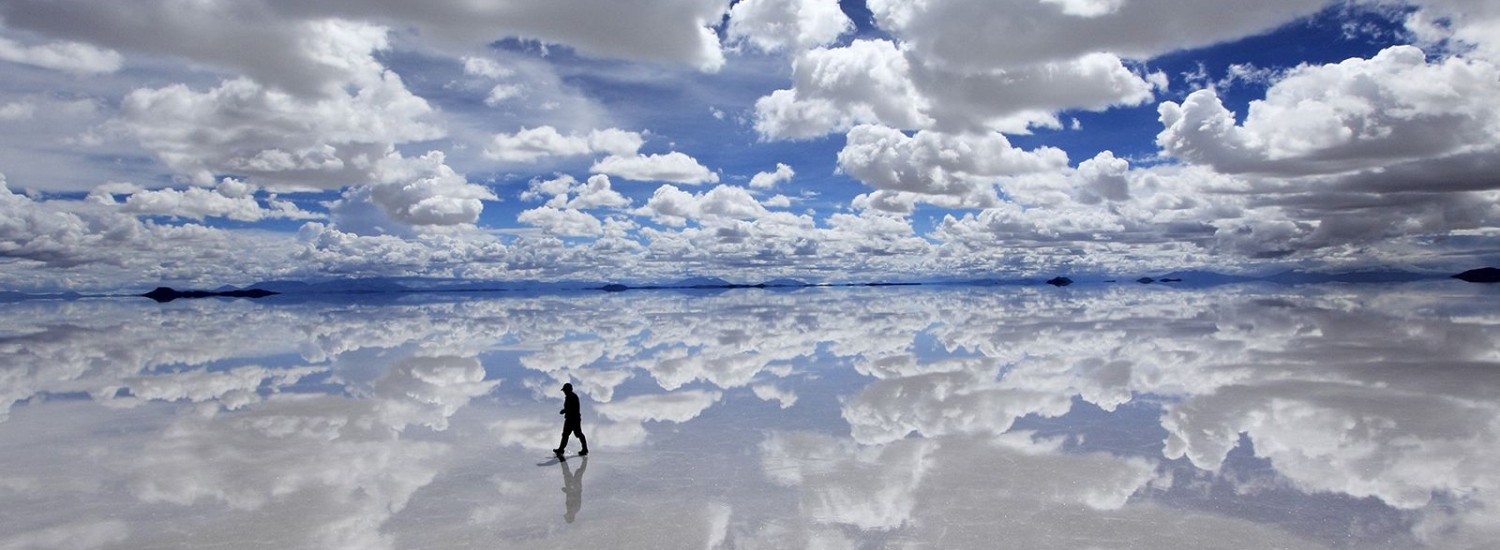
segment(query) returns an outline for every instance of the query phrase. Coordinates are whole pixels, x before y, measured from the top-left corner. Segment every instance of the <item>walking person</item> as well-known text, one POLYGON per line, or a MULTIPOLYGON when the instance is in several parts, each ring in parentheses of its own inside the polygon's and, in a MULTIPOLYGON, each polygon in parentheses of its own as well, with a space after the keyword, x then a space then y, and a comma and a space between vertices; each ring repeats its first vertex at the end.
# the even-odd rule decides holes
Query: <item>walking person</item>
POLYGON ((572 383, 566 383, 561 387, 565 397, 564 408, 558 412, 564 416, 564 423, 562 431, 561 442, 558 448, 553 452, 560 457, 563 455, 567 446, 570 433, 576 435, 581 445, 580 456, 588 456, 588 449, 586 439, 581 429, 581 417, 579 401, 577 396, 573 391, 572 383))

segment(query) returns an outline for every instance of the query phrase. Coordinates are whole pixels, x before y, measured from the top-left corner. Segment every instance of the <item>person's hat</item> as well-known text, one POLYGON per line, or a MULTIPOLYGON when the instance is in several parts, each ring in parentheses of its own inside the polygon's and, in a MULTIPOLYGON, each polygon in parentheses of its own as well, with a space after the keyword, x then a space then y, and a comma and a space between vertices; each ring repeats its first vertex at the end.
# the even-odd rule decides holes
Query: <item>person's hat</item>
POLYGON ((573 388, 571 383, 565 383, 561 389, 565 392, 571 392, 573 388))

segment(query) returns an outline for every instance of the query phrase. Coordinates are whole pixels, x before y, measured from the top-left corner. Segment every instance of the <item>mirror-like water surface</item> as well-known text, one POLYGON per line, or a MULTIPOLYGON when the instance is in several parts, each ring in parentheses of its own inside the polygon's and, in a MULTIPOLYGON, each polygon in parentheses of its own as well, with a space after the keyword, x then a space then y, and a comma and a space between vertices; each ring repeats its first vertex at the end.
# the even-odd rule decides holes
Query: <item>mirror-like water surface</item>
POLYGON ((0 548, 1352 548, 1476 548, 1500 539, 1500 310, 1496 289, 1458 282, 1406 286, 1233 287, 1199 290, 1130 285, 1084 288, 887 288, 707 293, 639 292, 545 296, 409 296, 376 303, 220 300, 27 302, 0 307, 0 548), (592 455, 555 460, 564 381, 577 386, 592 455))

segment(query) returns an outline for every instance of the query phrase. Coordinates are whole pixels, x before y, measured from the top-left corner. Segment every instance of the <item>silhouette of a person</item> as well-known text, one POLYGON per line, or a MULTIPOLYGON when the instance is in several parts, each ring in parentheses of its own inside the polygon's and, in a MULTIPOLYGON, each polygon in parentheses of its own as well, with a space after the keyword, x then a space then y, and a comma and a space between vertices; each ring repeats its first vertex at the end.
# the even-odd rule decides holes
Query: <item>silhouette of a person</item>
POLYGON ((565 383, 562 388, 565 395, 564 408, 558 412, 565 416, 560 445, 553 453, 562 456, 567 446, 570 433, 576 435, 581 445, 580 456, 587 456, 588 450, 586 439, 581 429, 581 418, 579 401, 577 396, 573 391, 572 383, 565 383))
POLYGON ((567 523, 573 523, 582 503, 582 479, 587 467, 588 459, 584 456, 580 467, 576 473, 571 472, 566 461, 558 461, 562 469, 564 486, 561 490, 565 493, 565 501, 566 511, 564 517, 567 523))

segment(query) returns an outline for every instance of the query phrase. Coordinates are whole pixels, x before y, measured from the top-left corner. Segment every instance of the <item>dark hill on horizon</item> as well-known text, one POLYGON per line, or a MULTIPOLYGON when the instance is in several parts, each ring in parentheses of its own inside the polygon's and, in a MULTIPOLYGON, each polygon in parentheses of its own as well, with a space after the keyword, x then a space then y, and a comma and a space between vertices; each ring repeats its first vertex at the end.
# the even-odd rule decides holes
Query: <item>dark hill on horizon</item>
POLYGON ((671 284, 661 286, 681 288, 724 288, 738 286, 723 279, 715 277, 690 277, 671 284))
POLYGON ((216 297, 243 298, 261 298, 278 294, 276 292, 260 289, 216 291, 194 290, 178 290, 168 287, 160 287, 139 296, 150 298, 160 303, 164 303, 179 299, 190 299, 216 297))
POLYGON ((1500 282, 1500 269, 1492 267, 1483 267, 1485 268, 1472 269, 1452 276, 1452 278, 1458 279, 1473 283, 1495 283, 1500 282))

